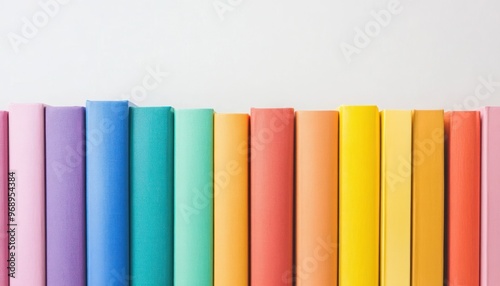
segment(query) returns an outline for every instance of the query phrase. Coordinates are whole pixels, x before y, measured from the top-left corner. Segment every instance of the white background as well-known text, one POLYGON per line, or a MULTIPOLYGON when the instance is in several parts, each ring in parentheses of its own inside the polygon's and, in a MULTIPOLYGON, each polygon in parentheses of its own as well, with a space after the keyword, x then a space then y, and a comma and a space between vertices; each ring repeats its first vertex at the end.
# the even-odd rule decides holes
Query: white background
POLYGON ((57 4, 45 24, 41 4, 56 0, 0 0, 0 109, 7 109, 9 102, 42 102, 53 105, 84 105, 86 99, 110 99, 131 98, 138 106, 171 105, 177 108, 212 107, 221 112, 248 112, 250 107, 294 107, 298 109, 335 109, 342 104, 377 104, 380 108, 423 109, 436 108, 450 110, 487 105, 500 105, 500 1, 496 0, 400 0, 401 13, 392 15, 389 23, 370 39, 369 45, 353 55, 349 64, 340 49, 341 42, 353 45, 356 27, 362 29, 374 19, 370 11, 387 10, 388 1, 364 0, 150 0, 142 1, 120 0, 66 0, 67 4, 57 4), (148 70, 157 69, 170 74, 145 94, 140 94, 143 79, 148 77, 148 70), (29 38, 23 36, 24 18, 33 24, 35 15, 41 27, 29 38), (487 90, 481 83, 489 78, 499 82, 486 96, 477 96, 476 88, 484 94, 487 90), (213 5, 222 3, 231 8, 220 17, 213 5), (25 40, 17 46, 10 42, 13 34, 25 40))

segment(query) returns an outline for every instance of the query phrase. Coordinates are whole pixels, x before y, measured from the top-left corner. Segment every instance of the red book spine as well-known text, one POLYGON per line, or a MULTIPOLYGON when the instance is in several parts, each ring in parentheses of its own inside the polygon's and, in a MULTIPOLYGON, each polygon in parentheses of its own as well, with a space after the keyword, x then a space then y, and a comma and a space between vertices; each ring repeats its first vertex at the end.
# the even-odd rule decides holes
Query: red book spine
POLYGON ((447 136, 446 148, 447 156, 447 180, 448 214, 448 285, 466 285, 470 286, 479 285, 480 281, 480 185, 481 175, 480 171, 481 161, 481 129, 479 112, 449 112, 445 114, 445 128, 447 136))
POLYGON ((251 184, 250 206, 251 212, 251 286, 268 286, 291 285, 293 278, 292 272, 293 256, 293 227, 294 153, 294 110, 290 108, 284 109, 251 109, 251 140, 250 144, 251 184))

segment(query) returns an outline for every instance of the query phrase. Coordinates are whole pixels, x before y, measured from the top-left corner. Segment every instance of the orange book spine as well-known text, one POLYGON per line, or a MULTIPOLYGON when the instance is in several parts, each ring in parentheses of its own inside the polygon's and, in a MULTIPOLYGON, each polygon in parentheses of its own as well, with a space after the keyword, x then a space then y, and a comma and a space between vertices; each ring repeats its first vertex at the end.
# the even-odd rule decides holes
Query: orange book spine
POLYGON ((480 195, 481 137, 480 113, 475 111, 468 111, 464 112, 446 112, 445 117, 447 168, 448 238, 448 248, 447 253, 448 257, 448 285, 466 285, 470 286, 479 285, 480 281, 480 195))
POLYGON ((248 114, 216 114, 214 116, 214 285, 221 286, 248 286, 248 263, 249 259, 248 252, 248 213, 248 149, 240 146, 248 146, 249 122, 248 114))
POLYGON ((292 276, 293 252, 293 200, 294 178, 294 110, 290 108, 282 109, 255 109, 251 110, 251 141, 250 145, 251 175, 250 215, 251 231, 251 286, 269 286, 290 285, 292 276))
POLYGON ((296 286, 337 285, 338 225, 338 111, 301 111, 296 113, 296 266, 296 286))
POLYGON ((413 123, 412 134, 413 138, 412 181, 412 243, 411 264, 412 270, 411 274, 412 286, 442 286, 444 281, 444 205, 445 186, 444 161, 444 110, 414 110, 413 115, 413 123))

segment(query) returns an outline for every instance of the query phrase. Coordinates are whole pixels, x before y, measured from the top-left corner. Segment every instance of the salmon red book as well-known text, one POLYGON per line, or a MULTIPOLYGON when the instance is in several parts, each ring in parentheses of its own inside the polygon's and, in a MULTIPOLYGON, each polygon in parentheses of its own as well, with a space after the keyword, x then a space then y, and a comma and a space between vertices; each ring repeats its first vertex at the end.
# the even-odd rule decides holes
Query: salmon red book
POLYGON ((293 262, 293 206, 294 176, 294 110, 290 108, 269 109, 251 108, 251 141, 250 145, 251 163, 251 191, 250 198, 251 244, 250 248, 251 252, 251 286, 268 286, 291 285, 293 278, 292 266, 293 262))
POLYGON ((412 195, 412 281, 411 286, 443 286, 444 253, 444 114, 443 110, 414 110, 413 115, 412 145, 413 150, 412 195))
POLYGON ((411 111, 397 110, 383 110, 381 114, 381 219, 380 264, 381 286, 410 286, 411 222, 411 186, 412 162, 411 158, 412 150, 412 116, 411 111))
POLYGON ((342 106, 340 110, 339 147, 339 168, 340 172, 339 209, 339 285, 344 286, 358 285, 369 286, 379 286, 379 231, 380 173, 380 116, 377 106, 342 106))
POLYGON ((45 107, 41 104, 11 104, 9 111, 9 155, 10 171, 15 184, 15 200, 11 200, 14 215, 9 216, 9 241, 15 241, 10 245, 16 248, 9 248, 10 254, 9 259, 15 261, 14 266, 9 262, 10 286, 46 285, 46 263, 45 200, 45 107))
POLYGON ((481 175, 481 274, 481 285, 488 286, 493 286, 500 285, 500 204, 500 177, 499 173, 500 167, 500 107, 486 107, 481 110, 482 126, 482 147, 481 154, 482 158, 481 175))
POLYGON ((247 286, 249 281, 248 264, 249 259, 248 226, 248 203, 249 187, 248 158, 249 118, 248 114, 214 114, 214 121, 214 285, 221 286, 229 286, 236 285, 247 286))
POLYGON ((1 231, 0 238, 0 244, 2 248, 0 252, 0 286, 7 286, 9 281, 8 268, 8 227, 7 229, 8 221, 8 193, 10 188, 9 184, 8 157, 8 113, 4 111, 0 111, 0 224, 1 222, 0 231, 1 231))
POLYGON ((296 111, 296 230, 296 286, 333 285, 337 285, 338 231, 338 111, 296 111), (311 267, 312 262, 317 265, 312 272, 311 267))
POLYGON ((454 111, 445 113, 446 152, 447 156, 447 188, 448 218, 447 231, 448 247, 447 254, 448 261, 447 278, 449 285, 479 285, 480 279, 480 175, 481 153, 481 135, 480 114, 476 111, 454 111))

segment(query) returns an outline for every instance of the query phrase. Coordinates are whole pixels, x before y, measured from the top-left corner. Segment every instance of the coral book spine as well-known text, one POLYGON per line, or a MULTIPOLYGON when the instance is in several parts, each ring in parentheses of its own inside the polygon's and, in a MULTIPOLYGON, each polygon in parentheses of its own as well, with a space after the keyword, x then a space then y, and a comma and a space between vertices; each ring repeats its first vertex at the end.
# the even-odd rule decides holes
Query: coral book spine
POLYGON ((250 145, 251 163, 251 193, 250 197, 251 233, 251 286, 269 286, 290 285, 292 277, 293 255, 293 225, 294 193, 294 110, 290 108, 269 109, 251 108, 251 141, 250 145))
POLYGON ((447 170, 447 210, 448 214, 447 235, 448 274, 447 278, 449 285, 479 285, 480 279, 480 194, 481 136, 480 113, 476 111, 445 112, 445 122, 447 170))

